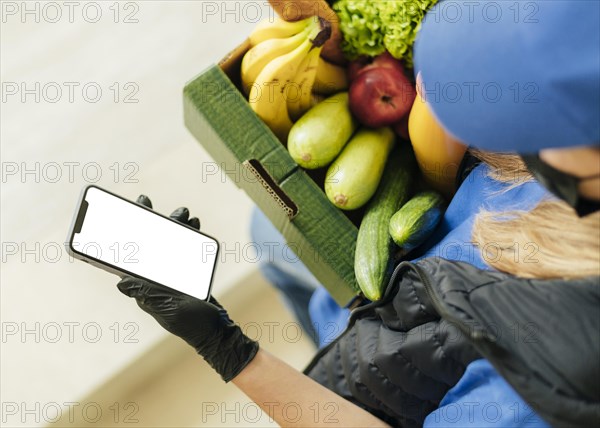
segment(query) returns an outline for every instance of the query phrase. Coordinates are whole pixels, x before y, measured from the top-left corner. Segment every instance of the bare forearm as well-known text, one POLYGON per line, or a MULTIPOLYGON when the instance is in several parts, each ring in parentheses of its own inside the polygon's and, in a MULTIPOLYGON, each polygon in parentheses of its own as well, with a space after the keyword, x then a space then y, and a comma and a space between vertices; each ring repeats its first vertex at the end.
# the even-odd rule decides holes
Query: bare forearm
POLYGON ((381 420, 322 386, 276 357, 261 349, 249 365, 237 376, 233 379, 233 383, 239 388, 276 422, 282 427, 291 426, 316 427, 316 426, 375 427, 388 426, 381 420))

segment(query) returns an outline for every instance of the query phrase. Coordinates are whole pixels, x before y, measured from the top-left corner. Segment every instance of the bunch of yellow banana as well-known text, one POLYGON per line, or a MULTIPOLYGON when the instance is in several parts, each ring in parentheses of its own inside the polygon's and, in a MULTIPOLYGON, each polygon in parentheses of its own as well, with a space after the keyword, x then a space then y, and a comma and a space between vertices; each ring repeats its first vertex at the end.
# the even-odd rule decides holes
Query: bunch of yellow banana
POLYGON ((322 95, 327 95, 347 89, 348 83, 345 70, 321 59, 320 54, 324 44, 331 36, 331 27, 329 22, 317 17, 312 17, 301 21, 288 22, 278 18, 261 22, 250 35, 251 47, 242 59, 241 70, 242 89, 248 96, 251 107, 257 114, 271 129, 284 144, 293 122, 301 117, 305 112, 322 99, 322 95))

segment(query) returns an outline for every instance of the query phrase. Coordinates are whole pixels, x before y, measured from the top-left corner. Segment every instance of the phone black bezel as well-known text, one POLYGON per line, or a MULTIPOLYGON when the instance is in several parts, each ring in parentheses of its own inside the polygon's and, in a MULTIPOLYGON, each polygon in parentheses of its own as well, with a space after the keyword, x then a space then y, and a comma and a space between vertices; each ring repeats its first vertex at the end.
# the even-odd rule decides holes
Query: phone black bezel
MULTIPOLYGON (((80 227, 83 222, 82 212, 87 212, 87 205, 86 196, 89 189, 95 188, 112 196, 146 210, 169 221, 186 228, 205 237, 209 238, 215 242, 216 246, 215 262, 212 271, 206 299, 207 301, 210 297, 220 251, 220 245, 218 240, 188 225, 179 222, 139 203, 131 201, 123 197, 96 185, 87 185, 81 192, 75 211, 75 214, 70 227, 67 242, 67 251, 70 256, 99 268, 122 278, 130 276, 160 285, 174 290, 183 293, 182 291, 176 290, 169 286, 126 270, 115 266, 98 259, 93 258, 83 253, 76 250, 73 246, 73 239, 78 226, 80 227)), ((196 298, 195 296, 190 296, 196 298)))

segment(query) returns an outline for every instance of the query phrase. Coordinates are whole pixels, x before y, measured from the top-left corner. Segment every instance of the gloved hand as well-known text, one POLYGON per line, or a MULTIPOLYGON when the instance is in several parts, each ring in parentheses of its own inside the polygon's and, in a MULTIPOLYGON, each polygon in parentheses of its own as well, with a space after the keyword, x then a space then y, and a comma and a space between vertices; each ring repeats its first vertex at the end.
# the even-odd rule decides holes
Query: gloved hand
MULTIPOLYGON (((258 343, 248 338, 230 318, 224 308, 212 297, 206 302, 169 288, 133 277, 126 277, 118 283, 119 290, 126 295, 136 299, 138 306, 155 318, 163 328, 186 341, 190 345, 220 374, 224 381, 228 382, 241 372, 257 353, 259 347, 258 343)), ((189 211, 185 208, 179 208, 171 214, 170 218, 197 228, 201 227, 198 218, 189 219, 189 211)), ((143 195, 136 201, 152 209, 151 201, 143 195)))

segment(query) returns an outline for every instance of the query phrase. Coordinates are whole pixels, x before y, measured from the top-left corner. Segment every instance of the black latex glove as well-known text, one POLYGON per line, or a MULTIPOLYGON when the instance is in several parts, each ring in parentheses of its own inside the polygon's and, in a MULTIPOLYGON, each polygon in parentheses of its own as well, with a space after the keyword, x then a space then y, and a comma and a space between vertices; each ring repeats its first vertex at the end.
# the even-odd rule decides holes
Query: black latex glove
MULTIPOLYGON (((255 356, 259 347, 258 343, 248 338, 230 318, 224 308, 212 297, 206 302, 169 288, 133 277, 126 277, 118 283, 119 290, 126 295, 136 299, 138 306, 155 318, 161 326, 171 333, 183 339, 197 351, 221 376, 227 382, 234 378, 255 356)), ((178 208, 169 217, 199 229, 200 223, 197 218, 189 219, 189 211, 185 208, 178 208)), ((152 209, 152 203, 143 195, 136 201, 152 209)))

